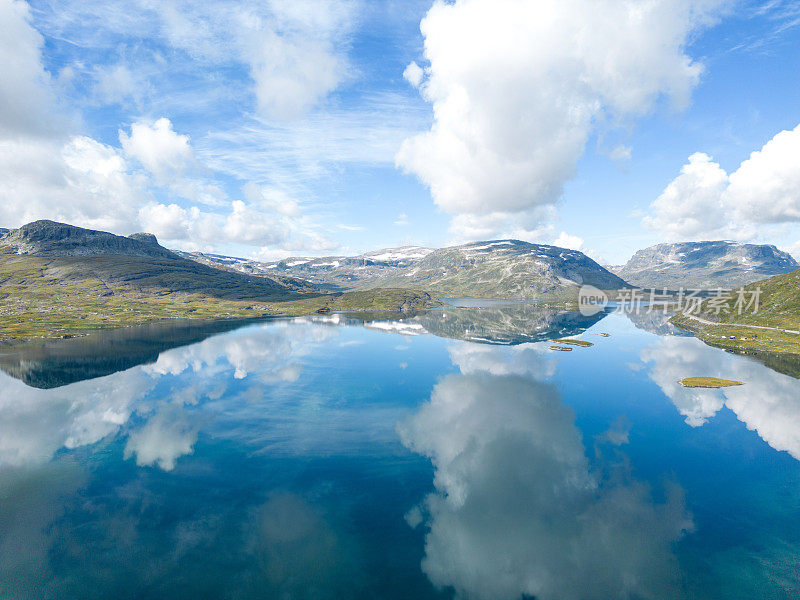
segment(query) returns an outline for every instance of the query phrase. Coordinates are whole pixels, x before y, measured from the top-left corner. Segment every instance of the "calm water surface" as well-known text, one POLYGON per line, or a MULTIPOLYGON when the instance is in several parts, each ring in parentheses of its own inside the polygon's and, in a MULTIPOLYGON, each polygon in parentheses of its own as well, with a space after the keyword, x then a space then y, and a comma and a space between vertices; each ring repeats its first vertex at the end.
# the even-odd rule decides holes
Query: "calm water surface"
POLYGON ((800 381, 748 358, 729 354, 682 335, 657 315, 601 314, 591 318, 521 306, 450 308, 400 320, 364 321, 337 316, 263 322, 232 330, 232 324, 154 326, 8 351, 0 359, 0 598, 444 598, 569 600, 627 598, 798 598, 800 589, 800 381), (695 374, 743 380, 746 385, 722 390, 687 390, 676 381, 695 374), (596 345, 562 353, 548 351, 548 338, 576 333, 596 345))

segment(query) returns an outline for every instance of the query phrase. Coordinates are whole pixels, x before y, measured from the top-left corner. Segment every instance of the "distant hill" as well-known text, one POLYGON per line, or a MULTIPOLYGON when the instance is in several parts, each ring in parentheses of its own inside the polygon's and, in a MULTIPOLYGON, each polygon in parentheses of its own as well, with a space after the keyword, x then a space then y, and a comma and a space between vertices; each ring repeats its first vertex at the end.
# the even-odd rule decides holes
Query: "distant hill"
POLYGON ((0 234, 0 343, 15 343, 36 337, 65 337, 93 329, 135 325, 164 319, 187 318, 197 319, 246 318, 281 314, 290 315, 337 311, 411 311, 439 304, 427 294, 407 289, 356 291, 345 293, 326 293, 310 282, 274 274, 256 277, 228 268, 218 268, 183 257, 161 246, 152 234, 140 233, 126 237, 50 221, 37 221, 0 234))
POLYGON ((442 296, 529 299, 561 299, 574 297, 578 288, 585 283, 608 291, 629 286, 621 279, 579 251, 515 240, 493 240, 437 249, 413 246, 378 250, 355 256, 295 257, 268 263, 218 255, 195 253, 179 253, 185 257, 205 264, 260 276, 279 275, 290 276, 330 290, 361 290, 373 288, 392 288, 423 289, 442 296))
POLYGON ((588 284, 604 290, 611 290, 629 287, 624 280, 606 269, 580 251, 516 240, 493 240, 434 250, 412 265, 380 279, 376 283, 383 287, 403 287, 425 289, 443 296, 456 297, 509 298, 522 299, 560 299, 574 296, 581 285, 588 284))
POLYGON ((645 288, 663 288, 675 290, 681 288, 713 289, 718 288, 736 288, 775 275, 786 273, 800 268, 800 264, 790 255, 771 245, 744 244, 722 241, 708 241, 659 244, 636 252, 626 264, 620 267, 612 267, 613 272, 635 286, 645 288))
POLYGON ((325 289, 336 290, 371 287, 376 280, 413 264, 434 250, 433 249, 415 246, 383 249, 349 257, 345 256, 309 257, 291 257, 280 261, 264 262, 241 258, 213 254, 178 252, 181 256, 215 267, 228 269, 257 276, 282 276, 300 279, 317 285, 325 289))
POLYGON ((217 269, 188 260, 159 245, 153 234, 137 234, 127 237, 45 220, 33 222, 11 231, 0 237, 0 251, 8 261, 25 264, 25 257, 38 257, 58 279, 84 279, 101 280, 114 294, 113 285, 128 292, 145 294, 178 292, 197 293, 225 299, 258 298, 262 300, 284 298, 291 295, 317 293, 318 289, 308 283, 288 282, 273 278, 256 278, 217 269))

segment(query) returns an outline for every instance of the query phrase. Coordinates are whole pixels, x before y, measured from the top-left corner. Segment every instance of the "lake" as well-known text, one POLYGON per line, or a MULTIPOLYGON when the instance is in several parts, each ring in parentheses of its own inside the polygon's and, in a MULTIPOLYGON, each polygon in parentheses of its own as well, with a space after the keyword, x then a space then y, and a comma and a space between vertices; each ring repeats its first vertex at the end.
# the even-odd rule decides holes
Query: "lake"
POLYGON ((468 302, 399 319, 335 315, 254 322, 174 323, 119 330, 0 351, 0 597, 5 598, 438 598, 571 600, 625 598, 798 598, 800 589, 800 380, 755 360, 714 349, 672 327, 662 313, 635 315, 607 311, 591 317, 516 304, 482 307, 468 302), (677 381, 692 375, 741 380, 745 385, 718 390, 682 388, 677 381), (571 334, 595 344, 554 353, 550 339, 571 334))

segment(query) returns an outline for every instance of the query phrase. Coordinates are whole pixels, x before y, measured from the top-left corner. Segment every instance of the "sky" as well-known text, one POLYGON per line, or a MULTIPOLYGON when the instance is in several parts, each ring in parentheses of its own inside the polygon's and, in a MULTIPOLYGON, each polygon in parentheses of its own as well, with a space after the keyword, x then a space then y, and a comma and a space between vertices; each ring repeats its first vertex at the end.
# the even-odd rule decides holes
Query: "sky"
POLYGON ((339 255, 410 244, 436 247, 485 239, 512 238, 579 249, 604 264, 622 264, 637 250, 662 241, 721 240, 774 244, 800 258, 800 4, 794 0, 265 0, 160 1, 156 0, 0 0, 0 227, 12 228, 42 217, 122 234, 148 230, 168 247, 272 260, 291 256, 339 255))

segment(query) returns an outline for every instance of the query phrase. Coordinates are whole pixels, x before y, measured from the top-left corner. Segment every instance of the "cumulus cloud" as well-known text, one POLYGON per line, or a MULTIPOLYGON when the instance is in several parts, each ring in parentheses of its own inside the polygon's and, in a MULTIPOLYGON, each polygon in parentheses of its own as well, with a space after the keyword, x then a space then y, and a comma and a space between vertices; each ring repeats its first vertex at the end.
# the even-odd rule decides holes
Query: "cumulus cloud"
POLYGON ((176 133, 169 119, 165 118, 160 118, 150 125, 139 122, 132 124, 130 135, 123 131, 119 131, 119 137, 122 148, 126 155, 138 161, 162 184, 168 183, 181 176, 191 167, 195 160, 188 136, 176 133))
MULTIPOLYGON (((423 97, 433 104, 434 122, 430 130, 405 140, 396 157, 397 166, 419 177, 428 186, 437 205, 453 215, 495 219, 494 231, 504 231, 519 220, 539 221, 531 215, 539 207, 553 205, 561 195, 564 183, 574 175, 576 164, 598 119, 631 119, 649 112, 662 97, 678 108, 684 107, 703 70, 684 50, 691 34, 711 22, 723 0, 658 0, 645 3, 587 0, 549 0, 534 3, 517 0, 458 0, 452 3, 436 2, 420 25, 425 41, 426 76, 420 83, 423 97)), ((463 234, 464 221, 454 220, 453 233, 463 234)))
POLYGON ((5 226, 17 226, 30 221, 43 218, 65 221, 85 226, 116 231, 125 231, 135 222, 138 206, 148 201, 149 196, 140 177, 128 171, 126 162, 116 149, 85 136, 74 136, 66 140, 33 138, 0 140, 0 218, 5 226))
POLYGON ((424 71, 417 63, 412 61, 412 62, 408 64, 403 73, 404 79, 410 83, 413 87, 418 88, 423 80, 424 75, 424 71))
POLYGON ((800 124, 793 129, 779 132, 759 150, 753 152, 736 170, 729 174, 706 153, 694 153, 677 176, 651 205, 651 214, 644 217, 643 222, 646 226, 659 232, 666 238, 679 240, 716 238, 751 239, 766 228, 775 225, 800 222, 800 165, 797 159, 800 154, 800 124))
POLYGON ((484 372, 466 375, 450 375, 437 384, 428 403, 400 427, 401 440, 411 449, 432 459, 436 492, 426 498, 427 526, 423 569, 436 587, 453 586, 457 598, 496 599, 527 597, 568 600, 583 598, 668 597, 676 595, 674 576, 678 571, 670 546, 692 525, 679 490, 673 487, 665 504, 654 503, 647 486, 633 480, 628 473, 605 479, 588 459, 571 410, 562 404, 556 387, 515 375, 492 375, 484 372))
POLYGON ((50 76, 42 66, 41 51, 44 41, 41 35, 31 26, 31 11, 27 3, 20 0, 1 0, 0 5, 0 29, 4 32, 0 39, 0 62, 3 66, 3 74, 0 78, 0 136, 37 135, 51 132, 55 126, 52 116, 56 103, 50 84, 50 76))
POLYGON ((553 241, 553 245, 560 247, 576 250, 580 250, 584 244, 584 240, 578 236, 571 235, 562 231, 557 238, 553 241))

